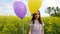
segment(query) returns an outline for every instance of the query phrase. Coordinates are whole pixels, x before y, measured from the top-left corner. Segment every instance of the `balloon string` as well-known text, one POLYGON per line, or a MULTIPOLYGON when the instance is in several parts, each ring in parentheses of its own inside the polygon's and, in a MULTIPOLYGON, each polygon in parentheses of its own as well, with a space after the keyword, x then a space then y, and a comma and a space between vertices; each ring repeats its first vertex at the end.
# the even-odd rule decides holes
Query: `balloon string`
POLYGON ((24 34, 24 25, 23 21, 24 23, 23 19, 21 19, 22 23, 22 28, 23 34, 24 34))

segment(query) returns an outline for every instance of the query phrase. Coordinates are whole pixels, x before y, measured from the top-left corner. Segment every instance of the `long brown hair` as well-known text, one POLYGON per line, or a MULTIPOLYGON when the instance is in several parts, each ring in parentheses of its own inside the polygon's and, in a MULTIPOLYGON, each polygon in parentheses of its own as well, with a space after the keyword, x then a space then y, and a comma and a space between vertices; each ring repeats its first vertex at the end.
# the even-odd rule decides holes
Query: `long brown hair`
MULTIPOLYGON (((35 20, 35 16, 36 14, 35 12, 32 16, 32 20, 31 20, 34 25, 35 20)), ((41 16, 39 11, 38 9, 39 15, 39 16, 38 20, 41 25, 42 23, 41 16)))

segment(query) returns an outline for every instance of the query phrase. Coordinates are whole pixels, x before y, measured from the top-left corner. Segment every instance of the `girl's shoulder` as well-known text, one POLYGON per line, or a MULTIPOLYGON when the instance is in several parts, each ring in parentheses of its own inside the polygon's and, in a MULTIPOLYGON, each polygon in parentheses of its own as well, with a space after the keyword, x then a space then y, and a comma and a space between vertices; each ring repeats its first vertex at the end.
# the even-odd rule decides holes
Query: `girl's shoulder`
POLYGON ((44 22, 42 22, 42 26, 44 26, 44 22))
POLYGON ((30 24, 34 23, 32 22, 34 21, 30 21, 30 24))
POLYGON ((33 24, 33 21, 30 21, 30 26, 34 25, 33 24))
POLYGON ((44 22, 43 21, 41 25, 44 26, 44 22))
POLYGON ((33 21, 30 21, 30 23, 33 23, 33 21))

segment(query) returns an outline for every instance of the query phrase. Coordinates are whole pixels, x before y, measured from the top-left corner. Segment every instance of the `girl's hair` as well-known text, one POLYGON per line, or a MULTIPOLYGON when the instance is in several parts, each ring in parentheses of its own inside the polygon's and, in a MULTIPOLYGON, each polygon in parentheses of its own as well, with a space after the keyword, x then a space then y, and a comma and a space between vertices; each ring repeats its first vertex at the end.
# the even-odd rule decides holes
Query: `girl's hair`
MULTIPOLYGON (((36 14, 35 12, 32 16, 32 20, 31 20, 34 25, 35 20, 35 16, 36 14)), ((39 15, 39 16, 38 20, 41 25, 42 23, 41 16, 39 11, 38 9, 39 15)))

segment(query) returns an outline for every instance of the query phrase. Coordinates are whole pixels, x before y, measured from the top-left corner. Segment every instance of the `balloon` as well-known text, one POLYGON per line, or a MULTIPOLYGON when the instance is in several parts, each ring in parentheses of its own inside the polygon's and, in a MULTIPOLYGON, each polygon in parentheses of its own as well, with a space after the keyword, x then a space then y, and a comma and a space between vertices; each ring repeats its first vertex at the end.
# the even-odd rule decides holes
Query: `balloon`
POLYGON ((32 14, 37 12, 37 10, 41 7, 42 3, 42 0, 29 0, 28 2, 28 6, 30 10, 30 11, 32 14))
POLYGON ((14 6, 14 10, 17 16, 21 18, 22 19, 23 19, 26 13, 26 7, 24 3, 22 2, 16 1, 13 6, 14 6))

